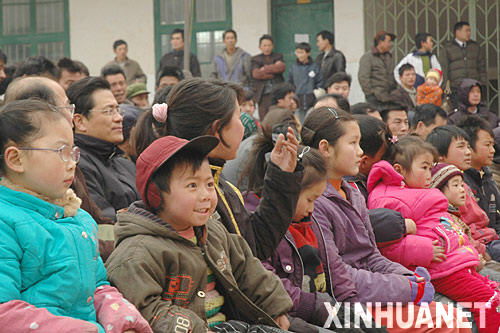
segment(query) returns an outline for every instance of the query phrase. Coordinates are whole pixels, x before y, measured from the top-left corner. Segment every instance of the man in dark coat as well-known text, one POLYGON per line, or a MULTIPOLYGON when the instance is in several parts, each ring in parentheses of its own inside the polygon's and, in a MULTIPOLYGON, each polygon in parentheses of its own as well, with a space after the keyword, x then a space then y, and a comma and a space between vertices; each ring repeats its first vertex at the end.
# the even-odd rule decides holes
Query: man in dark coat
POLYGON ((255 92, 255 99, 258 103, 259 119, 262 120, 267 112, 271 103, 271 91, 274 85, 278 83, 284 82, 283 73, 285 70, 286 66, 283 60, 283 55, 278 53, 273 52, 274 45, 271 35, 263 35, 259 40, 259 47, 262 53, 251 58, 251 70, 253 82, 253 88, 255 92))
POLYGON ((385 31, 379 31, 374 38, 374 47, 362 56, 359 63, 358 79, 365 96, 366 101, 375 107, 381 109, 391 102, 390 93, 398 87, 393 75, 394 64, 394 60, 390 51, 392 47, 392 42, 396 36, 385 31))
MULTIPOLYGON (((174 50, 166 54, 161 58, 159 66, 159 70, 166 66, 171 66, 176 67, 182 69, 184 68, 184 29, 174 29, 171 35, 171 44, 173 49, 174 50)), ((201 77, 201 71, 199 62, 195 54, 190 53, 190 62, 189 69, 193 77, 201 77)))
POLYGON ((334 74, 338 72, 345 72, 346 64, 346 60, 344 55, 341 51, 337 50, 333 47, 334 41, 334 35, 330 31, 324 30, 317 34, 317 46, 320 52, 320 53, 316 58, 316 62, 320 68, 324 84, 322 85, 325 90, 328 86, 325 85, 326 81, 334 74))

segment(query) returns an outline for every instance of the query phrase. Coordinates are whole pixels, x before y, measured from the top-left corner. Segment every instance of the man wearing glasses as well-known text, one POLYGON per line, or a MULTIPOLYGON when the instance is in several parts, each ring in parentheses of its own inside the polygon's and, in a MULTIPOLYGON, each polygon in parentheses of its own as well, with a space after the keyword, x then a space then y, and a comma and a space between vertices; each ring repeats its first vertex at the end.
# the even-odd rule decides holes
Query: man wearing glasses
POLYGON ((115 219, 117 210, 128 207, 132 202, 140 199, 135 184, 135 165, 129 160, 122 157, 117 145, 123 142, 122 123, 123 118, 116 100, 111 91, 110 85, 105 79, 98 77, 88 77, 76 82, 68 89, 67 93, 71 103, 76 104, 75 113, 73 117, 75 137, 75 144, 80 147, 81 153, 79 165, 84 174, 90 196, 95 201, 102 211, 104 216, 115 219))

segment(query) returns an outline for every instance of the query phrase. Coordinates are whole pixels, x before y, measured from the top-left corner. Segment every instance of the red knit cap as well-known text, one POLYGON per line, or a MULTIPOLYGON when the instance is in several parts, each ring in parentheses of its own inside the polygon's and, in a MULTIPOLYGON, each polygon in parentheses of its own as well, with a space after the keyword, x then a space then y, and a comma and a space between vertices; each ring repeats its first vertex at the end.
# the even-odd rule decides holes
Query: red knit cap
POLYGON ((463 179, 463 174, 461 170, 459 170, 456 166, 444 163, 440 163, 431 168, 431 173, 432 175, 430 184, 430 188, 436 188, 440 189, 453 177, 457 175, 461 176, 463 179))

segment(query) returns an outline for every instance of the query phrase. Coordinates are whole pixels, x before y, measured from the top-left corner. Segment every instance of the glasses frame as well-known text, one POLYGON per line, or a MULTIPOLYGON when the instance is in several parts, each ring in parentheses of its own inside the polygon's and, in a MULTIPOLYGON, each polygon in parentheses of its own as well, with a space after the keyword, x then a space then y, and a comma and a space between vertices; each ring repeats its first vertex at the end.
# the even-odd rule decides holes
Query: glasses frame
MULTIPOLYGON (((66 147, 70 147, 68 145, 64 145, 59 148, 45 148, 23 147, 18 147, 19 150, 36 151, 52 151, 57 152, 59 156, 63 162, 66 162, 71 161, 66 159, 63 155, 63 151, 66 147)), ((80 157, 80 150, 78 146, 73 146, 71 149, 71 154, 70 152, 71 160, 73 161, 78 164, 80 157)))
POLYGON ((98 112, 103 114, 106 116, 112 116, 116 113, 118 113, 121 117, 124 113, 124 110, 117 106, 118 107, 113 107, 112 110, 90 110, 90 112, 98 112))

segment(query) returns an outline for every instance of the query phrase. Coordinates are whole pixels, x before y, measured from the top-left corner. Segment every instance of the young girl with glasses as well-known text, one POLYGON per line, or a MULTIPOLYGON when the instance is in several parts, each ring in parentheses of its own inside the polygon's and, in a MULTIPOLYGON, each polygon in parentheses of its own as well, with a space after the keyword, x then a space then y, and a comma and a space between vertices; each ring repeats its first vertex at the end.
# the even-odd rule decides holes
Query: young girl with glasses
POLYGON ((9 103, 0 111, 0 237, 2 241, 0 249, 0 324, 5 331, 14 332, 33 330, 40 332, 102 332, 111 330, 119 332, 151 332, 149 326, 132 304, 127 302, 117 290, 109 285, 103 263, 99 255, 96 224, 89 214, 79 208, 81 201, 70 188, 79 156, 79 149, 73 146, 73 133, 70 125, 62 112, 55 110, 48 104, 35 100, 22 100, 9 103))

